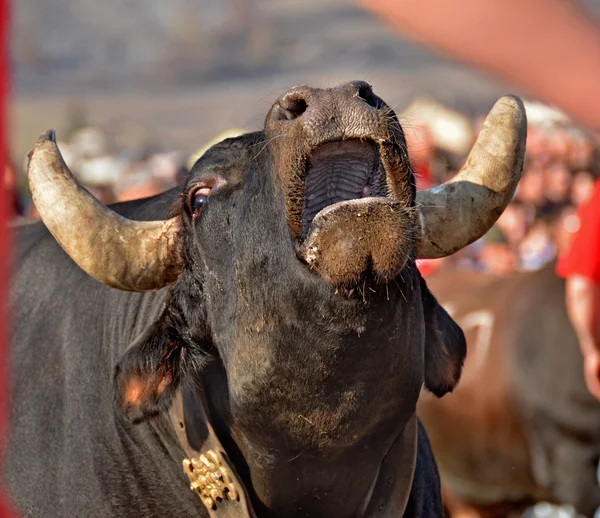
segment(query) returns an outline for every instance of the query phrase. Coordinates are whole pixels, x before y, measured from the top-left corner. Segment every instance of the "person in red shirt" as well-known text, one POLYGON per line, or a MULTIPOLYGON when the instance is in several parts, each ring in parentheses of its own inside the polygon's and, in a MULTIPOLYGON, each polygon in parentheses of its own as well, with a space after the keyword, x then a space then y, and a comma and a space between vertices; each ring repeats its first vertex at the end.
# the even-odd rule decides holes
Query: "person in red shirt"
POLYGON ((600 400, 600 297, 600 179, 595 184, 592 197, 581 205, 578 211, 580 227, 566 251, 560 258, 557 265, 557 274, 566 279, 565 291, 567 312, 578 338, 580 347, 584 360, 584 377, 589 391, 600 400))

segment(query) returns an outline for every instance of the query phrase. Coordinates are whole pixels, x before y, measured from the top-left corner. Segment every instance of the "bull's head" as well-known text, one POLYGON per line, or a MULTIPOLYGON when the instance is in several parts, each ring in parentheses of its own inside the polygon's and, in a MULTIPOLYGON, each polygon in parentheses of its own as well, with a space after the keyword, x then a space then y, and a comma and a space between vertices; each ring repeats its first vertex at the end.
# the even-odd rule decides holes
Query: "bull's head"
MULTIPOLYGON (((193 167, 171 220, 146 222, 128 220, 102 205, 77 184, 60 157, 52 132, 41 137, 30 156, 29 177, 32 195, 42 219, 57 241, 81 268, 101 283, 124 290, 143 291, 168 288, 164 312, 127 350, 117 370, 117 399, 126 413, 138 419, 165 409, 182 378, 200 379, 210 357, 222 365, 223 393, 233 440, 248 464, 255 490, 264 504, 276 509, 278 500, 260 474, 273 450, 304 452, 295 463, 312 462, 301 469, 324 470, 318 451, 326 451, 327 462, 344 470, 349 447, 364 470, 376 470, 389 439, 412 416, 422 383, 440 397, 457 383, 465 351, 462 334, 425 288, 413 259, 447 256, 479 238, 492 226, 514 194, 523 163, 526 123, 522 102, 514 97, 503 97, 492 109, 462 171, 450 182, 417 194, 402 129, 393 111, 364 82, 354 82, 327 90, 298 86, 276 101, 266 118, 265 130, 220 142, 204 154, 193 167), (367 455, 364 442, 375 438, 384 446, 367 455)), ((361 484, 349 498, 349 510, 366 490, 361 484)), ((293 467, 285 462, 274 477, 293 467)))

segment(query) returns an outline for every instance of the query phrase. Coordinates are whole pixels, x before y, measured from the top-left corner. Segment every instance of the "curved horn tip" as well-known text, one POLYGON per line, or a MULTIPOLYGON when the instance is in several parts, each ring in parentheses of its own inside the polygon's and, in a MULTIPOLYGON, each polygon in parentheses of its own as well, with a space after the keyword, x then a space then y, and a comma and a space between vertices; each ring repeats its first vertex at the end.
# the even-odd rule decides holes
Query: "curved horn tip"
POLYGON ((50 141, 54 143, 56 143, 56 133, 54 129, 49 129, 41 135, 38 139, 38 143, 42 143, 46 141, 50 141))
POLYGON ((517 116, 522 119, 520 123, 526 125, 527 120, 526 117, 526 111, 523 100, 518 96, 513 94, 509 94, 503 96, 496 101, 490 112, 503 111, 501 112, 509 111, 513 112, 517 116))
POLYGON ((496 104, 500 103, 509 104, 512 108, 517 108, 524 111, 524 104, 522 98, 514 94, 506 94, 499 98, 496 104))
POLYGON ((28 171, 31 164, 31 160, 34 154, 38 149, 44 145, 49 142, 60 155, 56 141, 56 133, 54 129, 49 129, 41 135, 39 137, 34 145, 32 149, 27 156, 28 160, 27 165, 27 169, 28 171))

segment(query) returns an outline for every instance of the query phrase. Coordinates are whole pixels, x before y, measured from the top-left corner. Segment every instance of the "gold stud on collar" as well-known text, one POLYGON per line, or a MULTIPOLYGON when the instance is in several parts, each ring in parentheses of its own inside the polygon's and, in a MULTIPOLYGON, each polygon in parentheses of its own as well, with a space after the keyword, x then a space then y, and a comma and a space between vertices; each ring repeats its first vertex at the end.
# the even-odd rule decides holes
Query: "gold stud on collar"
POLYGON ((215 450, 210 450, 196 458, 184 459, 183 464, 183 468, 190 481, 190 489, 198 494, 205 506, 209 509, 216 509, 217 501, 232 500, 239 500, 239 494, 235 485, 230 471, 220 453, 215 450))

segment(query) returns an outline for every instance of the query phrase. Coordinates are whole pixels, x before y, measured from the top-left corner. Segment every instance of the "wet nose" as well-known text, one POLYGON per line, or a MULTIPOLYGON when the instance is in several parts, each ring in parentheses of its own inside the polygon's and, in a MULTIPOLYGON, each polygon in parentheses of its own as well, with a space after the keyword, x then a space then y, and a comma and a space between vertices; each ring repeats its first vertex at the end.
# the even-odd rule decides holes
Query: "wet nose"
POLYGON ((371 86, 363 81, 353 81, 330 89, 324 90, 304 86, 294 87, 276 101, 271 112, 271 118, 276 121, 291 121, 304 116, 316 109, 331 107, 345 102, 356 101, 372 108, 378 109, 382 107, 383 103, 374 93, 371 86))

